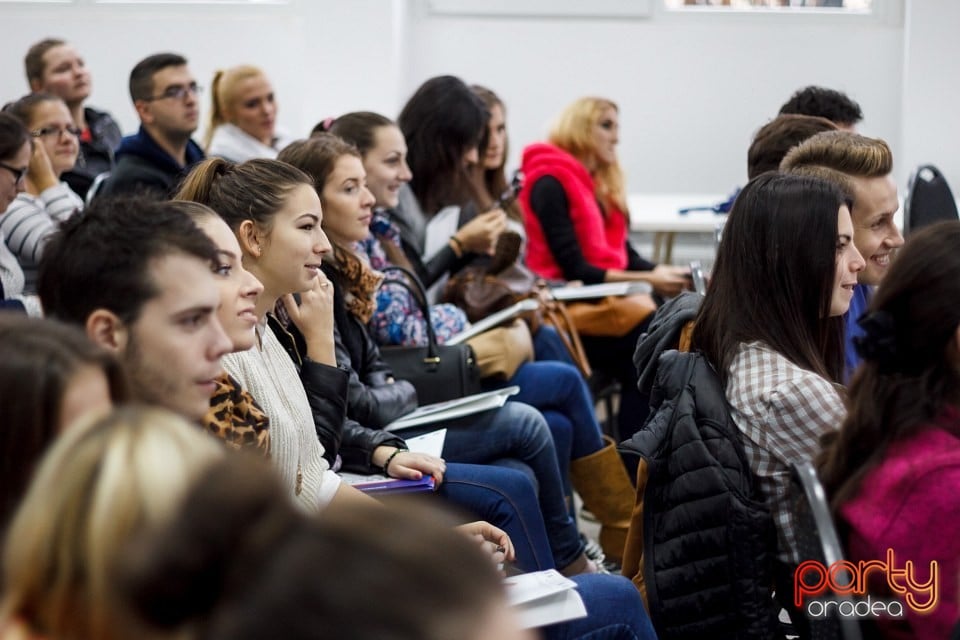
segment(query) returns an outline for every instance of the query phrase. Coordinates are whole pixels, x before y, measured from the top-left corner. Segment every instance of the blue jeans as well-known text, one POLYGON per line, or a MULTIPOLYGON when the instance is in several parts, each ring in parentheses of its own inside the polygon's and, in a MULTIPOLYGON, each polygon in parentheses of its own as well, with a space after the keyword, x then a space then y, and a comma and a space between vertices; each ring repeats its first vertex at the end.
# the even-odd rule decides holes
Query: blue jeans
POLYGON ((578 369, 569 364, 552 361, 538 361, 523 364, 509 381, 489 384, 490 388, 518 385, 521 391, 509 399, 530 405, 541 411, 548 424, 555 444, 565 495, 572 496, 569 478, 569 462, 598 451, 604 446, 590 393, 578 369))
MULTIPOLYGON (((519 402, 512 402, 499 409, 464 417, 444 424, 448 430, 441 456, 447 461, 474 464, 498 463, 504 460, 520 461, 531 469, 539 486, 538 502, 548 536, 555 566, 562 569, 570 564, 582 554, 584 548, 575 523, 567 509, 556 453, 550 431, 543 417, 536 409, 519 402)), ((406 438, 437 429, 436 425, 405 430, 402 435, 406 438)))
POLYGON ((557 361, 566 363, 571 365, 575 365, 572 357, 563 342, 557 330, 553 326, 542 325, 533 336, 534 357, 538 361, 557 361))
POLYGON ((484 520, 504 530, 512 540, 516 553, 515 565, 525 572, 554 568, 553 558, 533 485, 524 472, 498 466, 463 464, 448 462, 444 479, 438 490, 439 495, 450 502, 470 512, 474 518, 484 520))
POLYGON ((621 576, 592 574, 573 577, 588 612, 588 617, 548 626, 542 629, 544 640, 656 640, 656 635, 639 593, 630 580, 621 576))

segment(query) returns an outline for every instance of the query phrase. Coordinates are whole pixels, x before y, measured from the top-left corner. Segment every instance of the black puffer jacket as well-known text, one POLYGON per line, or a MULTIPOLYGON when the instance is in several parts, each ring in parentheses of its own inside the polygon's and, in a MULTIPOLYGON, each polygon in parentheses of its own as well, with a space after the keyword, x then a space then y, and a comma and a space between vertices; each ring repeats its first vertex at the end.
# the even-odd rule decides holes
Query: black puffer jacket
POLYGON ((777 623, 772 597, 773 573, 776 540, 771 514, 758 494, 737 429, 730 417, 725 394, 713 369, 700 354, 667 351, 660 357, 651 397, 651 413, 643 428, 619 447, 623 455, 644 458, 649 469, 643 496, 643 571, 651 617, 660 640, 695 638, 775 638, 777 623))

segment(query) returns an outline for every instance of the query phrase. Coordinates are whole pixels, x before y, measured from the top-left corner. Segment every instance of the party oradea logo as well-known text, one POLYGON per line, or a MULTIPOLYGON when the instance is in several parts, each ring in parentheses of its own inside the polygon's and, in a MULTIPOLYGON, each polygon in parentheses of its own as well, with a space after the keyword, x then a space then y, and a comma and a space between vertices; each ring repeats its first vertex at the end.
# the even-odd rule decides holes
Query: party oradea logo
POLYGON ((913 561, 907 560, 899 567, 893 549, 887 549, 886 560, 862 560, 857 563, 841 560, 827 566, 820 562, 810 560, 799 563, 794 573, 794 605, 815 619, 834 615, 851 618, 904 618, 905 607, 919 614, 933 612, 939 601, 939 566, 937 561, 931 561, 925 575, 921 577, 913 561), (868 583, 886 585, 897 597, 884 599, 868 595, 868 583))

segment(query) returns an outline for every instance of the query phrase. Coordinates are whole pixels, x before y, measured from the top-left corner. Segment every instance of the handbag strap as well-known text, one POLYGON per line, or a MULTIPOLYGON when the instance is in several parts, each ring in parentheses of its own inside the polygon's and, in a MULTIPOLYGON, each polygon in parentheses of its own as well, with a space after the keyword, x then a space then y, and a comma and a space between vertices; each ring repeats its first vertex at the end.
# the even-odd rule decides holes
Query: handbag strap
POLYGON ((408 291, 420 309, 425 321, 428 340, 427 358, 438 359, 438 344, 435 331, 430 316, 426 292, 421 281, 415 273, 406 268, 394 265, 379 270, 384 274, 394 272, 403 274, 409 282, 402 280, 385 280, 381 286, 391 284, 400 286, 408 291))

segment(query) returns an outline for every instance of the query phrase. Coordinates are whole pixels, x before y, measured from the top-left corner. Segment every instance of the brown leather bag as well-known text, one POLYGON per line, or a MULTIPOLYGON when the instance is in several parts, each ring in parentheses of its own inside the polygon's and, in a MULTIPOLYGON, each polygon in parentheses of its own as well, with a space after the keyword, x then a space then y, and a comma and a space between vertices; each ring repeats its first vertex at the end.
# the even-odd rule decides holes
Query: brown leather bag
POLYGON ((544 325, 553 326, 575 364, 585 378, 590 378, 592 371, 577 330, 563 303, 553 299, 545 282, 537 278, 522 264, 517 263, 495 275, 486 272, 482 267, 467 267, 449 280, 443 295, 444 301, 453 303, 464 310, 470 320, 475 322, 525 299, 536 299, 540 306, 535 310, 521 316, 529 327, 531 334, 535 333, 544 325))
POLYGON ((442 297, 443 301, 453 303, 465 311, 469 320, 475 322, 525 299, 532 298, 540 302, 537 309, 522 316, 529 326, 531 334, 535 334, 544 323, 555 328, 572 359, 585 378, 590 378, 592 372, 578 333, 563 303, 554 300, 545 282, 526 267, 518 258, 522 240, 515 232, 504 232, 498 241, 496 254, 488 266, 471 266, 463 269, 449 279, 442 297))
POLYGON ((627 334, 654 312, 657 307, 652 297, 646 294, 631 294, 624 296, 608 296, 596 302, 579 302, 568 305, 568 313, 578 331, 583 335, 621 337, 627 334))

